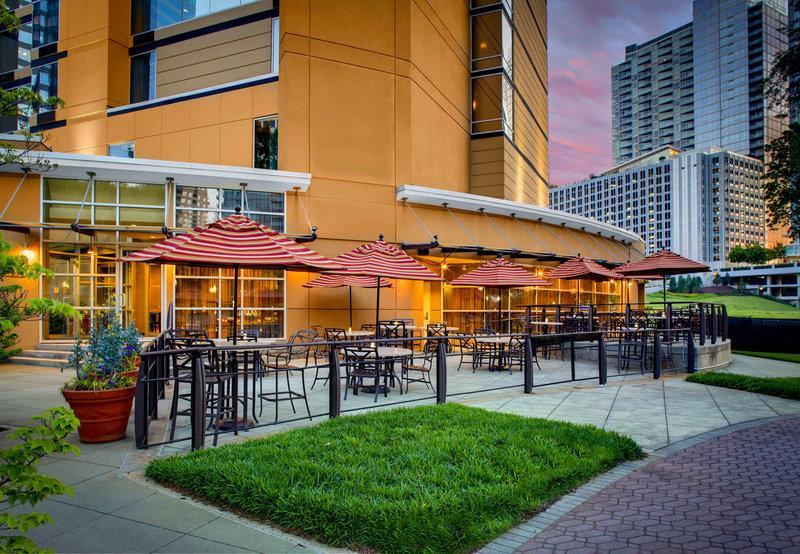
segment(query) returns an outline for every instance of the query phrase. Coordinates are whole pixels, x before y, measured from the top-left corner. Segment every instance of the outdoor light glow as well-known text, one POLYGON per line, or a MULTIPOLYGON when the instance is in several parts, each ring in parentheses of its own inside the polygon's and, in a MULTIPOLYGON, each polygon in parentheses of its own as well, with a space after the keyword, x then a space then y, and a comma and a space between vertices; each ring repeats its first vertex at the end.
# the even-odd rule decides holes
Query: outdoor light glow
POLYGON ((217 286, 216 285, 212 285, 209 289, 209 293, 214 294, 216 294, 217 290, 217 286))
POLYGON ((448 268, 448 267, 447 263, 443 262, 442 262, 440 266, 443 270, 448 268))
POLYGON ((35 259, 35 253, 31 250, 28 248, 26 248, 21 251, 21 255, 25 257, 28 261, 30 263, 32 263, 35 259))

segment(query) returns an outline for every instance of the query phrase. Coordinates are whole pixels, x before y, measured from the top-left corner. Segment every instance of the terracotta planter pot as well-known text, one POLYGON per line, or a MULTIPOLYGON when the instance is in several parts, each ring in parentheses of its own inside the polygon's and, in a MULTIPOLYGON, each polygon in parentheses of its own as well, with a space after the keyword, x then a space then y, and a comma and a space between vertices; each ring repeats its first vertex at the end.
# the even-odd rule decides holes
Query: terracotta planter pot
POLYGON ((125 437, 135 391, 135 386, 125 388, 97 391, 76 391, 62 390, 62 394, 74 412, 80 423, 78 431, 81 442, 86 443, 101 443, 114 441, 125 437))
POLYGON ((134 359, 134 365, 137 368, 129 371, 122 372, 122 375, 129 377, 135 380, 139 379, 138 378, 139 372, 139 366, 141 362, 141 358, 138 354, 134 359))

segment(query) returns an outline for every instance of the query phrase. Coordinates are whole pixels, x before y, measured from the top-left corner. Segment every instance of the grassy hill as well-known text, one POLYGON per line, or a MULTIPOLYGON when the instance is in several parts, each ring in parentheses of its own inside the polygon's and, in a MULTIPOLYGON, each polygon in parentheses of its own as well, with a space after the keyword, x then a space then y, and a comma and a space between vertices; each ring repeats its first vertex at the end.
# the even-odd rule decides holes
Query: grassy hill
MULTIPOLYGON (((757 296, 737 295, 722 295, 709 293, 697 294, 667 293, 667 301, 678 302, 711 302, 724 304, 730 317, 743 317, 789 319, 800 319, 800 309, 792 306, 757 296)), ((648 303, 662 302, 662 292, 647 294, 646 298, 648 303)))

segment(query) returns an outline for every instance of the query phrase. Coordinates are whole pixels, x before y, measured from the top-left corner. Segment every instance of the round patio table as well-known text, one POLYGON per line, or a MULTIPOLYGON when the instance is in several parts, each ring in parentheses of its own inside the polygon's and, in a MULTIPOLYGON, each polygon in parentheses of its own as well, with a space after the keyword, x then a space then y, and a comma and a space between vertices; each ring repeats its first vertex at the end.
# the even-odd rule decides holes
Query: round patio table
POLYGON ((352 338, 365 338, 372 337, 375 335, 374 331, 362 330, 354 330, 352 331, 346 331, 346 336, 352 338))

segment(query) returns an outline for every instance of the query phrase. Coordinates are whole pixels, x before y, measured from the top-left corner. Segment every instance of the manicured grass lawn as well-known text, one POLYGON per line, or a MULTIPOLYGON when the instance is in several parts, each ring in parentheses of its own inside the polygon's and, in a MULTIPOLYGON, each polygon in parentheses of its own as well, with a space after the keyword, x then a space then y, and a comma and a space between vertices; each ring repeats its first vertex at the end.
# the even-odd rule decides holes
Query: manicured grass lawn
POLYGON ((687 381, 703 384, 746 391, 795 400, 800 400, 800 377, 755 377, 723 372, 704 372, 692 374, 686 377, 687 381))
MULTIPOLYGON (((679 302, 708 302, 721 303, 725 305, 729 316, 738 317, 770 318, 785 319, 800 319, 800 309, 792 306, 761 297, 745 295, 722 295, 710 293, 698 294, 668 293, 666 301, 679 302)), ((646 294, 647 303, 662 303, 662 292, 646 294)))
POLYGON ((733 353, 754 357, 785 361, 789 362, 800 363, 800 353, 786 353, 764 352, 744 351, 734 350, 733 353))
POLYGON ((337 546, 392 552, 430 551, 461 552, 476 549, 583 482, 621 462, 644 456, 638 445, 629 438, 593 427, 491 412, 456 404, 387 410, 338 418, 315 426, 151 462, 147 468, 147 476, 195 496, 337 546))

